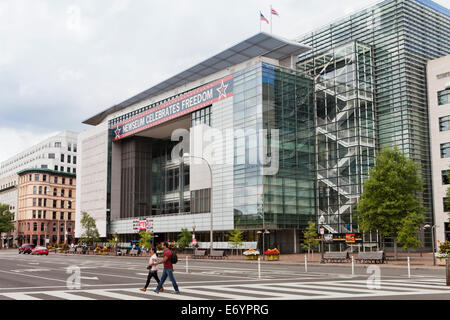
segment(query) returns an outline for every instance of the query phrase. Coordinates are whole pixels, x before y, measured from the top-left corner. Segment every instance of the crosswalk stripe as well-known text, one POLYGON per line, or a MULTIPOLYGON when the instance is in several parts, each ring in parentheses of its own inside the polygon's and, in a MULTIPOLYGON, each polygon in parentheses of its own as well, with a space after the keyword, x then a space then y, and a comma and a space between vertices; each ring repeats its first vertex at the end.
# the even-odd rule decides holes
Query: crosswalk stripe
MULTIPOLYGON (((444 289, 450 290, 450 287, 443 285, 434 285, 436 284, 429 285, 417 283, 418 284, 413 283, 401 282, 394 282, 396 287, 397 286, 409 287, 414 288, 414 287, 418 288, 433 289, 437 289, 446 290, 444 289)), ((344 282, 351 283, 352 283, 352 281, 346 281, 344 282)), ((388 280, 385 282, 392 282, 392 280, 388 280)))
POLYGON ((151 300, 151 297, 146 298, 140 297, 124 294, 119 293, 114 291, 115 292, 108 290, 97 290, 93 289, 95 290, 90 290, 85 292, 95 294, 97 295, 104 296, 108 298, 114 298, 122 300, 151 300))
MULTIPOLYGON (((254 294, 266 296, 271 297, 280 297, 280 293, 271 292, 265 291, 264 292, 253 290, 244 289, 240 287, 235 289, 236 288, 225 287, 221 287, 220 290, 227 291, 242 293, 249 294, 254 294)), ((299 295, 282 294, 283 299, 297 299, 299 295)), ((265 298, 259 298, 262 299, 267 299, 265 298)))
MULTIPOLYGON (((47 295, 68 300, 96 300, 93 298, 91 298, 83 296, 65 292, 61 291, 49 291, 45 292, 41 292, 47 295)), ((82 292, 86 292, 84 291, 79 291, 82 292)))
MULTIPOLYGON (((184 289, 183 287, 182 292, 186 292, 195 294, 199 294, 203 295, 216 297, 222 299, 235 299, 240 300, 244 299, 249 300, 255 300, 262 299, 259 297, 253 297, 245 295, 230 294, 222 292, 214 291, 214 289, 210 290, 197 290, 185 288, 184 289)), ((217 288, 217 290, 221 290, 224 288, 217 288)), ((205 287, 205 289, 209 289, 211 288, 205 287)))
POLYGON ((35 297, 29 295, 24 293, 2 293, 1 295, 17 300, 42 300, 42 299, 35 297))
POLYGON ((148 296, 149 294, 150 298, 152 294, 156 296, 156 295, 167 298, 179 300, 208 300, 203 298, 198 297, 190 296, 183 294, 184 293, 178 294, 167 293, 165 292, 155 293, 151 291, 147 293, 142 292, 137 289, 133 288, 134 289, 121 289, 121 291, 125 291, 137 293, 148 296))

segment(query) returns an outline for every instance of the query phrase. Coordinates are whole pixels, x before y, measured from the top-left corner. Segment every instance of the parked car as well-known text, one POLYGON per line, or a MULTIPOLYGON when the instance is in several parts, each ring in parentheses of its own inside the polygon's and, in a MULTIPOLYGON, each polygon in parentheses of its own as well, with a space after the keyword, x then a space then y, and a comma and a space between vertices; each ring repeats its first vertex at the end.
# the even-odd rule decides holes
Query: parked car
POLYGON ((19 254, 22 253, 24 254, 27 253, 29 254, 33 252, 31 251, 37 246, 34 244, 23 244, 23 245, 19 247, 18 252, 19 254))
POLYGON ((49 250, 46 247, 38 246, 33 249, 31 254, 34 255, 47 255, 49 254, 49 250))

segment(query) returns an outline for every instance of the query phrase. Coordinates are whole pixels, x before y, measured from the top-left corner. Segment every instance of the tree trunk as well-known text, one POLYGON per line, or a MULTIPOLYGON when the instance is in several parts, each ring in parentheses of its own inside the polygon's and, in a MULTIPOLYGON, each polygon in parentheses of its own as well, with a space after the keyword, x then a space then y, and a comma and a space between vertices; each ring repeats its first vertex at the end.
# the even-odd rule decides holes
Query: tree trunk
POLYGON ((397 260, 398 260, 398 252, 397 243, 397 239, 398 238, 394 237, 394 259, 397 260))

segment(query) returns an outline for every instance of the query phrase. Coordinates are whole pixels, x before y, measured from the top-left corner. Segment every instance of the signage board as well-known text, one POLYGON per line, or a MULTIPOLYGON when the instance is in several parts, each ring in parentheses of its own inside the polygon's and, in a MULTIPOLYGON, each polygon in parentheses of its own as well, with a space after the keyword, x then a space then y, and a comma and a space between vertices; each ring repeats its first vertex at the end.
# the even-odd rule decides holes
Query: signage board
POLYGON ((151 218, 147 218, 146 221, 146 231, 151 232, 149 233, 153 233, 153 219, 151 218))
POLYGON ((333 240, 333 234, 327 234, 325 235, 324 236, 324 240, 327 242, 332 242, 333 240))
POLYGON ((233 74, 225 77, 198 88, 162 104, 154 107, 133 117, 113 126, 114 136, 113 141, 116 141, 139 132, 173 119, 190 113, 218 101, 233 96, 233 74))
POLYGON ((324 235, 324 228, 322 227, 318 230, 320 230, 320 234, 323 235, 324 235))
POLYGON ((344 240, 348 243, 355 243, 355 234, 353 233, 349 234, 346 234, 346 238, 345 239, 347 240, 344 240))

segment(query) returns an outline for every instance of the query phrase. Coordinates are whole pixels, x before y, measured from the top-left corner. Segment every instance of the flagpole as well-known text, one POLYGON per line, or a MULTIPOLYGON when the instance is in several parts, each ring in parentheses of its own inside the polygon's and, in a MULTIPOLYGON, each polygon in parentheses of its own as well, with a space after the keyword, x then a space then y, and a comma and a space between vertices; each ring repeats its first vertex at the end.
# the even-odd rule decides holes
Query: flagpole
POLYGON ((273 17, 272 11, 272 7, 270 4, 270 12, 271 18, 270 25, 271 35, 272 33, 272 15, 273 17))

